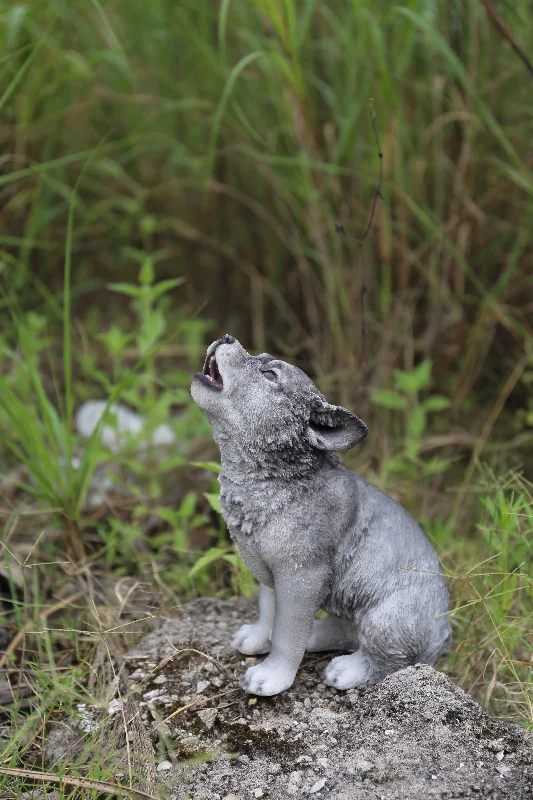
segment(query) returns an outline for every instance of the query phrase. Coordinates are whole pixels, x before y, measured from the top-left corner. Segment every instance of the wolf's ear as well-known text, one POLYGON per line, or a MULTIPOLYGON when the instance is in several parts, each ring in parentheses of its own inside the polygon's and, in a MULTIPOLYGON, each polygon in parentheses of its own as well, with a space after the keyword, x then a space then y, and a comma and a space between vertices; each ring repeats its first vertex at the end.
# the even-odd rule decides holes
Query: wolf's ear
POLYGON ((331 451, 345 451, 357 445, 368 434, 368 429, 364 422, 351 412, 340 406, 332 405, 319 398, 314 405, 310 417, 309 426, 307 430, 307 437, 312 446, 322 450, 331 451))

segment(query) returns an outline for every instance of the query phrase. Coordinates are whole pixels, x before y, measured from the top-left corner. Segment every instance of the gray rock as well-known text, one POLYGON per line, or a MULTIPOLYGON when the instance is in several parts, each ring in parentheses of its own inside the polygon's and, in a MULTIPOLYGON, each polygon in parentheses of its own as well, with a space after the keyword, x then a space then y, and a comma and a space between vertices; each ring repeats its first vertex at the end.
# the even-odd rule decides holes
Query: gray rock
POLYGON ((218 712, 216 708, 201 710, 196 714, 205 729, 210 730, 212 729, 217 718, 218 712))
MULTIPOLYGON (((178 698, 165 708, 165 733, 178 749, 179 761, 174 764, 171 800, 200 800, 238 796, 248 800, 259 787, 268 800, 307 796, 326 797, 330 800, 353 800, 357 798, 405 798, 411 800, 470 800, 475 797, 496 800, 533 800, 533 735, 522 728, 492 719, 477 703, 441 673, 426 665, 415 665, 390 676, 378 684, 346 693, 328 687, 316 690, 329 656, 307 655, 290 690, 273 698, 259 697, 253 708, 238 684, 242 657, 227 646, 235 629, 254 618, 254 603, 240 599, 234 603, 204 598, 186 605, 181 620, 167 623, 144 638, 126 661, 135 671, 139 655, 159 664, 168 655, 189 646, 211 657, 221 684, 208 686, 192 707, 172 717, 173 712, 185 705, 181 680, 205 663, 206 658, 190 651, 160 667, 178 698), (209 729, 204 722, 208 711, 217 713, 216 724, 209 729)), ((144 725, 155 735, 151 716, 144 725)), ((157 773, 162 783, 168 779, 168 773, 157 773)))

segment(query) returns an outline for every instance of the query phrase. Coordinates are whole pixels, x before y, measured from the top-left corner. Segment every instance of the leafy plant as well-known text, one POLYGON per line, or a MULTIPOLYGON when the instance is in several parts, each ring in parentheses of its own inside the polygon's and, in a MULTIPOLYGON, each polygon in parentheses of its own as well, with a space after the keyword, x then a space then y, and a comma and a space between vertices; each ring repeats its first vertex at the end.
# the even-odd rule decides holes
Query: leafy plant
POLYGON ((432 383, 432 361, 424 360, 412 371, 393 370, 394 389, 371 389, 370 398, 373 403, 392 412, 402 423, 396 428, 402 447, 402 452, 387 460, 388 468, 394 472, 412 472, 421 469, 424 475, 432 475, 445 471, 453 460, 436 457, 425 459, 421 458, 421 449, 429 428, 429 416, 447 410, 450 406, 450 400, 442 395, 429 393, 432 383))

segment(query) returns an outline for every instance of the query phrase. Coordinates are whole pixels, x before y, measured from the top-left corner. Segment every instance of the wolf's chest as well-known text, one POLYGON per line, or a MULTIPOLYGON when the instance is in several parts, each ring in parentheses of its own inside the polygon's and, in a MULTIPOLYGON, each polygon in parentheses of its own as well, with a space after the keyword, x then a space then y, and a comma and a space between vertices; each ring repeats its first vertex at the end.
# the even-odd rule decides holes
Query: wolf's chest
POLYGON ((254 530, 256 532, 268 522, 268 513, 262 506, 258 498, 243 489, 222 486, 220 490, 220 499, 222 515, 233 538, 239 534, 250 536, 254 530))

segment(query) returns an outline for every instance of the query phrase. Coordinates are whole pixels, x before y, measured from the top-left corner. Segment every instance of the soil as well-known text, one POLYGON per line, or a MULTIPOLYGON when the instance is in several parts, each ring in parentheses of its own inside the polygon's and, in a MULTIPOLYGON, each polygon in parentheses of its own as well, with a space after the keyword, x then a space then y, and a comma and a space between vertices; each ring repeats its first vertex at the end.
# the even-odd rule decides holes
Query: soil
MULTIPOLYGON (((533 800, 533 735, 520 727, 491 718, 476 702, 441 673, 426 665, 417 665, 393 674, 376 686, 342 692, 325 686, 319 677, 332 654, 306 656, 292 689, 274 698, 249 697, 239 688, 238 679, 256 659, 244 658, 228 648, 233 631, 254 616, 254 601, 240 600, 230 602, 202 598, 187 605, 180 620, 165 623, 125 656, 130 709, 133 699, 151 739, 156 760, 157 786, 148 787, 156 795, 165 786, 172 800, 245 800, 256 798, 326 797, 330 800, 378 800, 383 799, 412 800, 474 798, 533 800)), ((108 711, 118 712, 121 701, 114 701, 108 711)))

